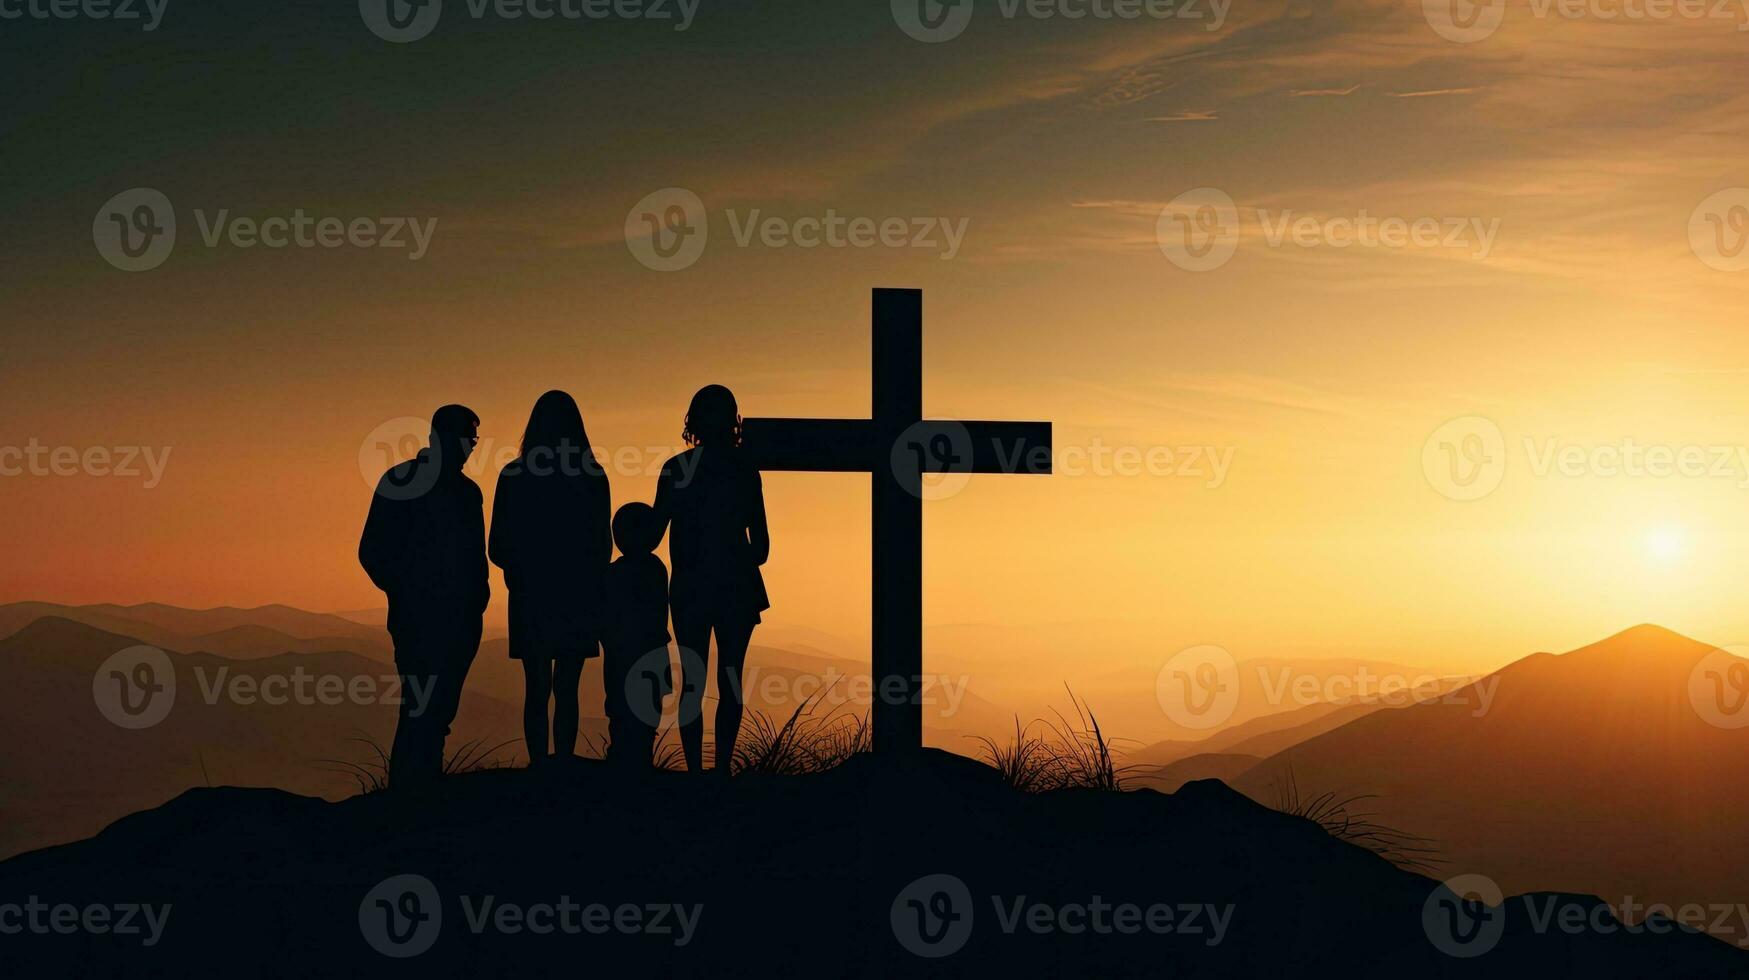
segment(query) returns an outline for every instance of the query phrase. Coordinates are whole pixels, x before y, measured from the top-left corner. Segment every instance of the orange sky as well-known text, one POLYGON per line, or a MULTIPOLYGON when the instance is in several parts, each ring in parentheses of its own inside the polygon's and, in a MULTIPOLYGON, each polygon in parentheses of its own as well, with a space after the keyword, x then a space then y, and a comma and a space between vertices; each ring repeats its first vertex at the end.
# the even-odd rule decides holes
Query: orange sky
MULTIPOLYGON (((1243 655, 1351 653, 1449 669, 1482 669, 1538 649, 1568 649, 1644 620, 1723 644, 1749 639, 1737 585, 1749 569, 1749 490, 1744 273, 1709 268, 1691 245, 1690 220, 1703 198, 1749 183, 1741 34, 1732 23, 1563 21, 1515 4, 1493 37, 1460 45, 1433 34, 1416 3, 1234 8, 1223 29, 1007 22, 992 13, 949 45, 911 42, 876 9, 848 54, 790 23, 763 30, 751 12, 705 16, 681 39, 638 34, 635 46, 675 45, 675 60, 639 65, 590 61, 528 25, 488 50, 526 42, 545 70, 469 60, 461 35, 392 50, 337 23, 348 54, 390 79, 377 101, 349 102, 347 90, 270 98, 255 121, 238 105, 285 82, 238 51, 211 52, 230 84, 203 95, 237 122, 122 158, 107 157, 99 126, 177 126, 177 114, 128 94, 65 138, 90 144, 89 181, 61 181, 24 209, 4 302, 12 329, 0 375, 4 445, 170 447, 164 479, 6 476, 0 598, 357 608, 380 604, 352 554, 369 496, 359 448, 377 425, 460 400, 480 412, 487 454, 514 444, 535 396, 553 386, 574 392, 608 460, 616 501, 651 498, 653 465, 675 449, 686 398, 704 382, 730 384, 750 415, 864 415, 868 405, 868 289, 891 284, 925 289, 926 408, 930 415, 1054 420, 1060 473, 1048 479, 983 477, 927 507, 926 617, 934 627, 969 626, 943 658, 993 656, 1045 687, 1211 642, 1243 655), (244 214, 422 215, 439 221, 430 254, 204 247, 193 214, 225 208, 244 214), (739 246, 733 230, 757 208, 763 216, 943 217, 968 223, 952 259, 928 249, 739 246), (146 274, 112 270, 91 247, 91 216, 109 195, 138 185, 163 189, 184 225, 172 260, 146 274), (1499 222, 1490 248, 1302 245, 1270 236, 1281 214, 1499 222), (628 209, 670 185, 696 191, 710 212, 710 242, 696 266, 666 274, 640 266, 622 239, 628 209), (1422 466, 1429 435, 1459 416, 1484 416, 1500 430, 1506 468, 1497 490, 1471 503, 1442 497, 1422 466), (1163 255, 1156 228, 1166 202, 1196 187, 1220 188, 1238 207, 1236 252, 1221 268, 1191 273, 1163 255), (1609 475, 1600 460, 1629 445, 1696 448, 1717 473, 1609 475), (1198 452, 1198 474, 1102 472, 1089 460, 1114 450, 1198 452), (778 79, 725 58, 752 37, 778 79), (1564 472, 1543 457, 1574 446, 1586 461, 1564 472)), ((867 481, 847 476, 775 475, 766 480, 774 541, 769 622, 861 638, 867 631, 867 481)), ((55 137, 28 130, 21 150, 50 171, 55 137)), ((489 498, 495 465, 474 471, 489 498)))

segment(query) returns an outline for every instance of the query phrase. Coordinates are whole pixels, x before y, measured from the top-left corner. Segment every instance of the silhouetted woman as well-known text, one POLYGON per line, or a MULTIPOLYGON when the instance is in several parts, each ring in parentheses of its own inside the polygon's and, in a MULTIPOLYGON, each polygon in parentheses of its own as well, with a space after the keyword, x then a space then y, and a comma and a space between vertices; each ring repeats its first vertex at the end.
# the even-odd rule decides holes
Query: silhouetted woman
POLYGON ((607 478, 593 455, 578 406, 569 394, 555 389, 539 397, 523 435, 520 455, 500 472, 488 545, 491 561, 503 569, 509 592, 509 656, 522 662, 525 675, 524 731, 531 764, 546 762, 548 702, 554 700, 552 726, 555 755, 562 760, 573 755, 579 724, 578 690, 584 661, 599 654, 603 619, 605 574, 611 558, 610 493, 607 478))
POLYGON ((679 711, 682 745, 689 770, 702 770, 702 701, 707 679, 710 637, 714 633, 717 645, 719 701, 715 719, 717 771, 728 775, 743 710, 742 671, 753 628, 769 604, 760 568, 769 557, 770 541, 759 472, 745 461, 740 449, 741 421, 733 394, 724 386, 712 385, 697 391, 684 421, 682 438, 691 448, 667 461, 659 478, 655 507, 659 528, 670 527, 671 611, 683 671, 679 711))

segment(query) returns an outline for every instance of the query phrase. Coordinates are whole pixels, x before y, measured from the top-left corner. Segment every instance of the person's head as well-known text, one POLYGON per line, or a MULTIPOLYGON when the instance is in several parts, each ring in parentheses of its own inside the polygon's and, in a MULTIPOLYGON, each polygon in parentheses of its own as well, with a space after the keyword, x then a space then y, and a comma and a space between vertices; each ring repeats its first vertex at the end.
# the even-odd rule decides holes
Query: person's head
POLYGON ((430 444, 444 470, 459 471, 472 452, 478 440, 479 417, 470 409, 458 404, 450 404, 439 408, 431 418, 430 444))
POLYGON ((580 409, 572 396, 561 390, 551 390, 541 395, 534 406, 523 434, 520 449, 524 465, 536 473, 557 471, 569 475, 574 475, 595 465, 580 409))
POLYGON ((612 520, 612 532, 615 542, 622 554, 629 555, 647 554, 653 551, 660 542, 655 510, 645 503, 632 502, 619 507, 612 520))
POLYGON ((683 424, 682 438, 688 446, 713 445, 739 446, 741 438, 741 420, 734 394, 725 386, 712 384, 700 389, 693 397, 683 424))

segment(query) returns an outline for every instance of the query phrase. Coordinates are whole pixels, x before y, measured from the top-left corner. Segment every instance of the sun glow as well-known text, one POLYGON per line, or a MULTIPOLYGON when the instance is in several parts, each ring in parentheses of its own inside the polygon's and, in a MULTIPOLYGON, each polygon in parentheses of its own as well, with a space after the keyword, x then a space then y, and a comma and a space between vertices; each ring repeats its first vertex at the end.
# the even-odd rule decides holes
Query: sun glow
POLYGON ((1647 553, 1658 563, 1666 566, 1672 564, 1682 557, 1687 550, 1686 536, 1681 528, 1673 525, 1659 525, 1648 530, 1644 538, 1644 545, 1647 553))

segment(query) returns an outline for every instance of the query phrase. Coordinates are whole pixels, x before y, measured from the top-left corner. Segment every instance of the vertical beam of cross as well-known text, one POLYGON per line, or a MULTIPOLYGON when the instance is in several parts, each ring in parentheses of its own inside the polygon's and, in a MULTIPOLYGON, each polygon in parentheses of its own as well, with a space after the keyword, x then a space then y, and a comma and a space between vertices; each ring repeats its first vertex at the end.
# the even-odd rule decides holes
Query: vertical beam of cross
POLYGON ((910 289, 875 289, 873 303, 871 419, 745 418, 742 437, 748 457, 759 469, 871 473, 872 671, 875 697, 871 727, 875 750, 884 754, 914 750, 922 745, 922 535, 923 473, 1049 473, 1051 469, 1051 426, 1049 422, 924 421, 922 415, 922 291, 910 289))
POLYGON ((875 460, 871 460, 872 558, 872 655, 875 705, 895 701, 890 710, 874 710, 870 731, 877 750, 921 747, 923 710, 919 700, 922 677, 922 501, 920 469, 892 465, 890 450, 922 419, 922 294, 919 290, 876 289, 873 302, 872 379, 875 460))

